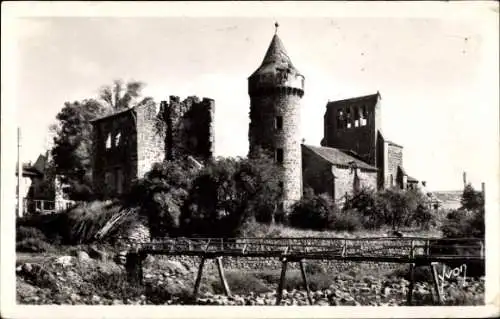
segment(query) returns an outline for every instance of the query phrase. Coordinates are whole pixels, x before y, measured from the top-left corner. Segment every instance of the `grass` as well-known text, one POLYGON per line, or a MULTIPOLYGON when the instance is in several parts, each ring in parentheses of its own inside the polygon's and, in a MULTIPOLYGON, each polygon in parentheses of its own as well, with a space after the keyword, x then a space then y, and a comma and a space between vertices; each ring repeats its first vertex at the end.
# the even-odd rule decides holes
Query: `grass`
MULTIPOLYGON (((269 225, 263 224, 248 224, 242 233, 246 237, 265 237, 269 238, 282 237, 321 237, 325 238, 330 237, 355 238, 376 237, 383 237, 388 235, 392 230, 388 227, 382 228, 378 230, 360 230, 351 232, 345 231, 330 231, 332 230, 320 231, 299 229, 279 224, 273 224, 269 225)), ((403 228, 399 230, 407 236, 422 237, 440 237, 441 234, 440 230, 434 229, 428 230, 424 230, 412 228, 403 228)))

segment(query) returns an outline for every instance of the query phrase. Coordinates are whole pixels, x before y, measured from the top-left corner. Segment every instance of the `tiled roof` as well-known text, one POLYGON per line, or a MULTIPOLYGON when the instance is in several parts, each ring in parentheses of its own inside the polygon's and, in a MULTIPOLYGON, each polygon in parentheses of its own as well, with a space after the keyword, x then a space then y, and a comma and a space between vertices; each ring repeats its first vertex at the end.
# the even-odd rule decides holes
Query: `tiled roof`
POLYGON ((329 105, 333 104, 346 103, 358 102, 363 101, 375 104, 380 97, 381 99, 381 95, 378 91, 377 93, 369 95, 362 96, 345 99, 333 101, 329 101, 328 104, 329 105))
POLYGON ((410 176, 407 176, 407 181, 413 183, 418 183, 418 180, 410 176))
POLYGON ((366 163, 345 153, 340 150, 335 148, 314 146, 302 144, 302 147, 307 149, 326 160, 332 164, 336 165, 349 166, 353 163, 359 168, 372 171, 377 171, 377 168, 366 163))
POLYGON ((384 141, 391 145, 398 147, 403 148, 403 146, 393 142, 389 140, 386 140, 384 141))
POLYGON ((253 76, 257 74, 266 73, 270 72, 277 68, 288 69, 295 72, 295 73, 299 73, 292 63, 280 38, 275 34, 272 39, 261 65, 252 75, 253 76))

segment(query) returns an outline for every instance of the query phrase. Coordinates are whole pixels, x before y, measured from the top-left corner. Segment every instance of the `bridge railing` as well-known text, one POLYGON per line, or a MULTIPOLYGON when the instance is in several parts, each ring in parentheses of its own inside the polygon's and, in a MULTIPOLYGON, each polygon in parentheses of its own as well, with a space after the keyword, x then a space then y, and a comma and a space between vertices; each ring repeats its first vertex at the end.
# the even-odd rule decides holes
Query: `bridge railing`
POLYGON ((309 238, 163 238, 150 242, 133 244, 136 250, 152 252, 201 254, 206 253, 219 253, 243 255, 260 253, 272 255, 301 253, 308 256, 319 255, 332 255, 344 257, 371 257, 377 257, 384 256, 416 258, 423 257, 460 257, 466 256, 484 258, 484 246, 482 240, 475 238, 443 239, 432 239, 415 237, 399 238, 386 237, 374 238, 309 238))

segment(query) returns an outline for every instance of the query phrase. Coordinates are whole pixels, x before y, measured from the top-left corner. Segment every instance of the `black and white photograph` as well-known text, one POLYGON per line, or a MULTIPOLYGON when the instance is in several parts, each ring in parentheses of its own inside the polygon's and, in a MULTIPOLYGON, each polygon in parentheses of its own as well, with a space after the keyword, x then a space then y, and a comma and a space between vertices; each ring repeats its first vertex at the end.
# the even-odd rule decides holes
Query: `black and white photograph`
POLYGON ((500 315, 498 262, 499 206, 499 3, 495 1, 401 2, 372 1, 306 2, 251 1, 247 2, 77 2, 2 1, 1 316, 7 318, 209 318, 444 317, 495 317, 500 315))

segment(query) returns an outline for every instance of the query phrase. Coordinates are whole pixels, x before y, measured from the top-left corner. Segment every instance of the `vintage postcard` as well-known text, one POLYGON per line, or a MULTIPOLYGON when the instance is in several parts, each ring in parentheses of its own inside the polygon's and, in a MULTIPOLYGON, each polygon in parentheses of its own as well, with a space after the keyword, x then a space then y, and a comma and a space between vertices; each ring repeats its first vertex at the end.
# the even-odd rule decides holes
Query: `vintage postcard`
POLYGON ((499 4, 493 1, 423 2, 25 2, 2 2, 2 113, 1 316, 7 318, 185 318, 478 317, 497 317, 500 313, 498 246, 499 218, 499 4))

